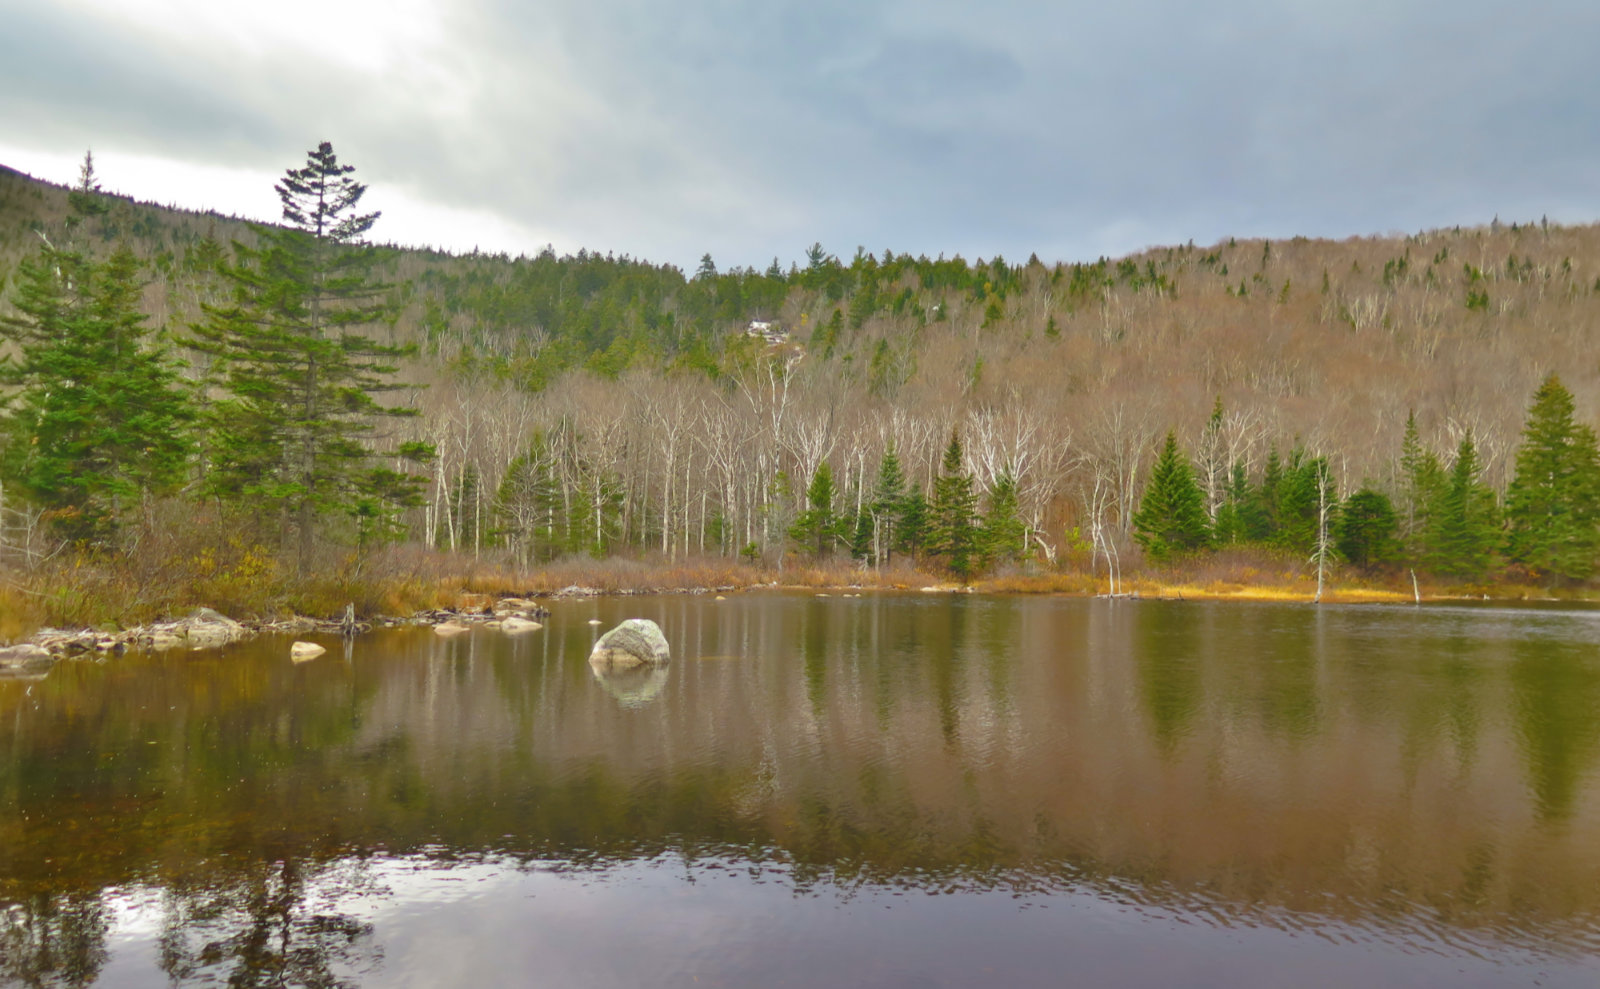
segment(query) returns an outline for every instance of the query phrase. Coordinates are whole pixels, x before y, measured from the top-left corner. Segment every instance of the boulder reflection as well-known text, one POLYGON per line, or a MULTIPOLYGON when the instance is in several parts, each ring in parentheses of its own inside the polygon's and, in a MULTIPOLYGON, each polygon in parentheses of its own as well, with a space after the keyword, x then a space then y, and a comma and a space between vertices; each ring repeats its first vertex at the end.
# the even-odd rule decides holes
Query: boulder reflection
POLYGON ((591 667, 593 678, 605 692, 613 698, 624 708, 637 709, 644 707, 657 699, 665 687, 669 676, 670 666, 649 666, 641 665, 632 667, 591 667))

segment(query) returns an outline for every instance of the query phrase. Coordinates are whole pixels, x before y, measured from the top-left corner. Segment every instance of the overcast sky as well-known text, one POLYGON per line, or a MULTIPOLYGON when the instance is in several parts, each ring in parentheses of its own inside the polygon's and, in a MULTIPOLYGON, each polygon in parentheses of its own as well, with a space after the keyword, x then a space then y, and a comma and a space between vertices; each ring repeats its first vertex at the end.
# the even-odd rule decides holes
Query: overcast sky
POLYGON ((273 181, 323 139, 371 185, 367 203, 385 211, 374 238, 466 250, 599 249, 692 267, 706 251, 722 266, 796 261, 813 241, 846 258, 857 249, 1078 261, 1155 245, 1241 236, 1345 236, 1514 219, 1595 220, 1600 210, 1600 3, 1502 0, 1099 0, 1095 3, 927 0, 388 0, 379 4, 337 0, 0 0, 0 162, 60 183, 72 180, 85 148, 92 147, 106 189, 177 205, 278 219, 273 181))

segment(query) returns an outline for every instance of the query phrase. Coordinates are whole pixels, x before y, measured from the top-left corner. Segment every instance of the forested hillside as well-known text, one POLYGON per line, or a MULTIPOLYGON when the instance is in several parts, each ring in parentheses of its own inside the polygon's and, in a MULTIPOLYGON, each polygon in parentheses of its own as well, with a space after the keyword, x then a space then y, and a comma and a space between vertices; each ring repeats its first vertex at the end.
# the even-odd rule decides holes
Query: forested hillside
MULTIPOLYGON (((886 249, 783 245, 769 267, 720 269, 708 255, 694 273, 608 253, 453 256, 392 246, 361 247, 382 302, 362 332, 397 354, 390 403, 419 411, 371 432, 379 452, 431 451, 402 469, 418 484, 385 537, 536 562, 572 552, 742 555, 767 561, 845 553, 874 564, 902 551, 962 575, 1012 565, 1089 567, 1091 556, 1129 561, 1242 541, 1304 554, 1318 544, 1364 566, 1409 564, 1466 579, 1486 579, 1512 564, 1549 577, 1551 568, 1517 555, 1514 481, 1534 393, 1573 405, 1556 445, 1582 448, 1600 405, 1600 363, 1593 349, 1600 310, 1600 228, 1533 221, 1337 241, 1248 239, 1155 248, 1127 258, 1070 262, 911 256, 886 249), (1187 537, 1141 507, 1164 444, 1170 461, 1161 483, 1198 490, 1200 516, 1187 537), (1483 493, 1478 557, 1449 556, 1437 521, 1483 493), (1347 532, 1364 510, 1377 511, 1376 535, 1347 532)), ((220 269, 261 244, 261 233, 238 220, 100 196, 104 206, 73 233, 91 259, 128 247, 145 282, 138 306, 184 361, 181 373, 203 408, 220 386, 215 361, 193 332, 239 291, 220 269)), ((0 171, 0 267, 12 316, 24 260, 69 235, 69 188, 0 171)), ((8 545, 50 537, 37 505, 13 497, 5 503, 8 545)), ((207 439, 199 434, 187 478, 169 497, 222 499, 205 483, 207 439)), ((262 536, 302 522, 255 517, 262 536)), ((360 520, 341 537, 330 527, 330 545, 357 545, 360 520)), ((1587 579, 1590 562, 1561 570, 1562 579, 1587 579)), ((381 219, 366 240, 382 244, 381 219)))

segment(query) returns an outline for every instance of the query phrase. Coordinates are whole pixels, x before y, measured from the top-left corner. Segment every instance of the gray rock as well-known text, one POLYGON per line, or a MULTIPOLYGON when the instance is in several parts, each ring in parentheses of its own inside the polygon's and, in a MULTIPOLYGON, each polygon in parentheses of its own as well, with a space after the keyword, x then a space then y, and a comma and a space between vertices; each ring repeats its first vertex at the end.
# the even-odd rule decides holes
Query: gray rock
POLYGON ((647 619, 628 619, 599 638, 592 649, 589 662, 597 670, 625 669, 633 666, 666 664, 670 658, 670 649, 662 631, 656 623, 647 619))
POLYGON ((179 623, 177 633, 182 636, 191 648, 204 648, 224 645, 244 638, 250 633, 243 625, 209 608, 199 608, 191 616, 179 623))
POLYGON ((41 646, 33 644, 24 644, 7 647, 0 647, 0 670, 22 670, 45 666, 53 662, 53 658, 49 651, 41 646))

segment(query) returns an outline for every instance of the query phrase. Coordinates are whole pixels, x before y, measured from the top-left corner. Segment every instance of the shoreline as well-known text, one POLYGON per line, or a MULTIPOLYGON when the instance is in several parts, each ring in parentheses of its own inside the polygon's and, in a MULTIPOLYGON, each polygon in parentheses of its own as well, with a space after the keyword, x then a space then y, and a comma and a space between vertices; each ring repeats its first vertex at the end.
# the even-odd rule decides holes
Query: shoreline
MULTIPOLYGON (((542 602, 655 595, 728 595, 767 591, 848 597, 865 593, 918 594, 974 594, 1002 597, 1042 596, 1116 600, 1315 604, 1315 588, 1292 583, 1265 583, 1129 580, 1127 591, 1114 595, 1090 587, 1085 577, 1070 575, 994 578, 965 585, 902 571, 891 575, 851 574, 869 579, 852 581, 778 580, 698 586, 653 586, 644 582, 634 586, 606 588, 574 584, 555 590, 502 591, 456 589, 442 606, 415 610, 409 615, 371 614, 356 620, 352 634, 393 627, 437 627, 449 624, 497 628, 507 616, 533 621, 550 615, 542 602), (897 579, 916 576, 933 582, 897 579)), ((15 646, 0 648, 0 670, 15 668, 20 659, 104 658, 131 650, 212 649, 261 634, 347 634, 348 621, 307 616, 231 618, 205 605, 180 618, 109 629, 90 626, 38 628, 15 646)), ((1499 594, 1438 591, 1417 597, 1408 591, 1362 586, 1325 587, 1320 604, 1441 604, 1495 601, 1506 603, 1585 604, 1600 606, 1600 599, 1586 595, 1559 597, 1524 587, 1498 587, 1499 594)))

